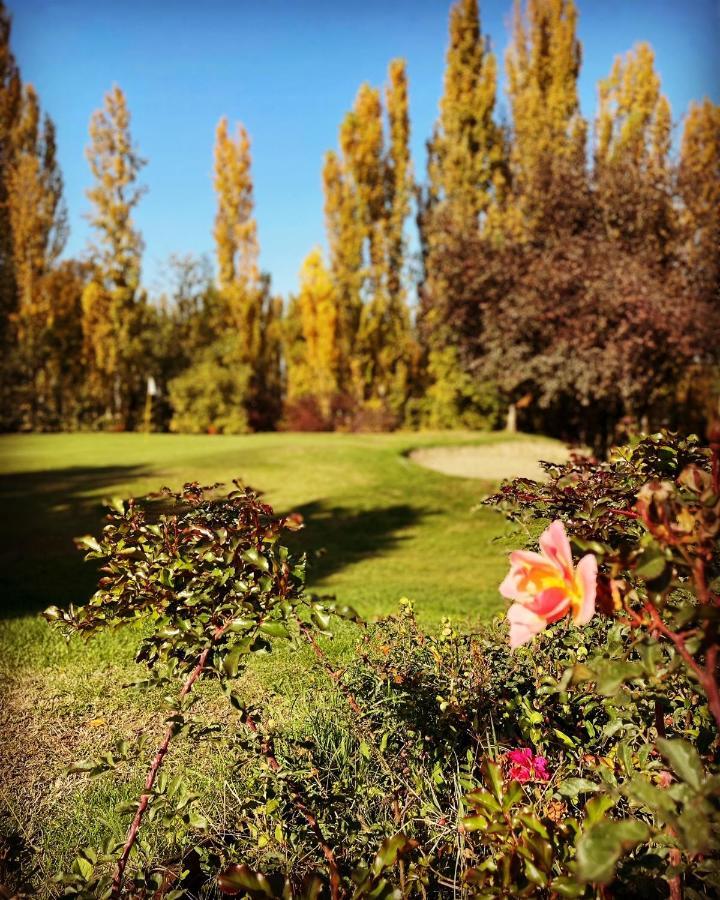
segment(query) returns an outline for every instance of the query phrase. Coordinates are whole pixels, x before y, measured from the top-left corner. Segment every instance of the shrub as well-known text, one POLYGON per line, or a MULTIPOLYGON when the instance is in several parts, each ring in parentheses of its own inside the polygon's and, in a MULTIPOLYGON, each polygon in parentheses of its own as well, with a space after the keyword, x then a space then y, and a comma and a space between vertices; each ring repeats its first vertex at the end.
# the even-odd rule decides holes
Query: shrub
MULTIPOLYGON (((217 679, 233 706, 243 710, 244 723, 253 734, 259 727, 235 690, 235 678, 254 654, 270 652, 273 639, 291 639, 293 630, 307 632, 314 627, 328 628, 327 610, 304 593, 304 558, 294 559, 278 541, 282 531, 301 527, 294 517, 277 518, 253 491, 238 484, 227 496, 218 494, 219 485, 204 488, 193 482, 177 494, 167 490, 144 503, 115 501, 100 540, 88 535, 78 540, 88 559, 103 561, 99 589, 85 606, 62 611, 52 606, 44 615, 67 634, 90 635, 97 631, 143 620, 148 626, 135 658, 152 670, 147 684, 177 687, 164 738, 151 761, 142 795, 124 811, 134 814, 124 842, 109 841, 101 853, 86 850, 70 873, 59 877, 67 896, 120 896, 132 891, 141 897, 165 884, 165 874, 137 867, 137 839, 144 818, 158 818, 172 837, 189 830, 202 832, 208 825, 194 807, 193 796, 177 778, 170 783, 159 772, 172 740, 180 732, 198 730, 189 714, 191 690, 199 679, 217 679), (136 869, 124 890, 125 868, 134 860, 136 869), (112 879, 106 868, 116 858, 112 879)), ((98 760, 78 763, 70 771, 96 774, 115 769, 119 761, 141 756, 141 749, 124 742, 98 760)), ((353 618, 354 612, 348 608, 337 611, 353 618)), ((167 896, 183 896, 183 891, 172 891, 167 896)), ((180 879, 182 870, 172 874, 172 880, 180 879)))
POLYGON ((250 370, 247 365, 235 361, 226 342, 219 341, 207 348, 201 353, 197 361, 170 382, 169 391, 173 414, 170 426, 172 431, 187 433, 220 433, 235 434, 248 432, 250 428, 246 406, 249 396, 250 370))

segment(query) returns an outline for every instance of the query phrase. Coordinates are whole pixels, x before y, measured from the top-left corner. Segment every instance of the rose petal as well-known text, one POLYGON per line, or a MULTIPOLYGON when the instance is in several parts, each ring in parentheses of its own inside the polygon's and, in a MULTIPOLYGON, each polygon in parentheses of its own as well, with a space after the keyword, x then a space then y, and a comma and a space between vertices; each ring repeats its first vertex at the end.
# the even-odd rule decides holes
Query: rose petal
POLYGON ((587 554, 579 561, 576 572, 576 579, 582 588, 582 602, 579 608, 573 616, 574 623, 579 626, 587 624, 594 614, 597 585, 597 558, 592 554, 587 554))
POLYGON ((518 603, 514 603, 508 611, 507 618, 510 625, 510 648, 514 649, 521 645, 526 643, 545 628, 547 623, 543 618, 537 615, 526 607, 518 603))
POLYGON ((550 587, 538 593, 530 604, 525 604, 530 610, 550 623, 557 621, 567 613, 570 607, 570 602, 567 590, 560 587, 550 587))
POLYGON ((561 520, 555 520, 543 533, 539 539, 539 544, 543 554, 560 568, 565 578, 570 580, 572 576, 573 563, 570 545, 564 525, 561 520))
POLYGON ((529 595, 524 591, 520 589, 518 582, 520 573, 517 568, 513 567, 508 573, 499 587, 500 594, 506 599, 518 601, 531 599, 529 595))
POLYGON ((556 571, 556 568, 548 558, 541 554, 533 551, 519 550, 515 550, 510 553, 510 562, 512 566, 519 566, 533 568, 539 568, 551 572, 556 571))

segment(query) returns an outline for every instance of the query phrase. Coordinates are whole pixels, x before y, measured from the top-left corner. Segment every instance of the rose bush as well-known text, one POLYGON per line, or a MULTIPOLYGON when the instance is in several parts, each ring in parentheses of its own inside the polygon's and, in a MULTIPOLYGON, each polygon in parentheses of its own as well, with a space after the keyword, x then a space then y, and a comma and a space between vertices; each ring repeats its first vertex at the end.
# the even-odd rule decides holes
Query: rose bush
MULTIPOLYGON (((315 897, 707 897, 720 893, 720 780, 717 713, 720 562, 720 437, 709 446, 661 433, 616 451, 607 463, 577 458, 566 465, 546 465, 548 480, 538 484, 521 478, 487 501, 502 507, 512 523, 510 568, 500 591, 511 603, 508 615, 477 631, 459 630, 446 620, 437 634, 419 628, 411 601, 403 600, 398 614, 363 629, 354 658, 342 670, 329 663, 312 630, 327 631, 329 613, 354 614, 303 592, 301 566, 276 544, 281 521, 250 492, 214 501, 192 484, 156 522, 133 503, 119 508, 98 545, 85 541, 91 552, 109 560, 100 593, 84 610, 48 614, 65 627, 87 631, 150 614, 153 628, 140 649, 139 660, 170 667, 157 677, 192 676, 200 662, 240 709, 241 722, 216 738, 234 770, 228 785, 243 802, 229 808, 222 824, 215 824, 188 791, 159 778, 143 795, 164 822, 182 821, 183 854, 175 861, 128 858, 133 871, 122 896, 315 897), (329 687, 326 702, 314 706, 304 726, 285 734, 236 694, 234 677, 248 654, 267 647, 267 636, 309 643, 329 687)), ((81 853, 72 872, 58 877, 65 896, 108 896, 113 889, 111 874, 123 841, 81 853)), ((192 727, 183 701, 169 721, 171 730, 192 727)), ((113 770, 107 758, 76 768, 78 773, 113 770)))

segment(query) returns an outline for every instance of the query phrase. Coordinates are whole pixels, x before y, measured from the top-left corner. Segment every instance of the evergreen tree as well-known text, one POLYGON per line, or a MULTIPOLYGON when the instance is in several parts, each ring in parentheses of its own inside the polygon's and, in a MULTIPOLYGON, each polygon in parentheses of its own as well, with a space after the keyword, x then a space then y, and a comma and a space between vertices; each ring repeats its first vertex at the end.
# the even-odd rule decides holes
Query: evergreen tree
POLYGON ((143 240, 133 221, 133 214, 145 189, 136 182, 144 164, 133 143, 130 130, 130 116, 125 95, 117 85, 106 94, 103 108, 95 112, 90 123, 90 142, 86 154, 96 183, 87 193, 93 208, 89 218, 97 238, 97 244, 92 247, 94 262, 93 277, 83 293, 83 327, 89 400, 94 413, 102 415, 116 427, 133 427, 139 419, 144 393, 144 345, 145 299, 140 289, 140 277, 143 240))

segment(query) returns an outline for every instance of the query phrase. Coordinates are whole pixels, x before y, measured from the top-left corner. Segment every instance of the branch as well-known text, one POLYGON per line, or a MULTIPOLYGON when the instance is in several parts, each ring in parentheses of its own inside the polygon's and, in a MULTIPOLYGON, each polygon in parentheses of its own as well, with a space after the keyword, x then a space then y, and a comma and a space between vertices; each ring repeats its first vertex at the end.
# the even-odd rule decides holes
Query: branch
MULTIPOLYGON (((340 897, 341 885, 340 875, 336 859, 333 851, 326 841, 316 817, 307 806, 297 785, 288 780, 288 785, 292 802, 304 818, 313 832, 327 862, 330 873, 330 886, 332 900, 336 900, 340 897)), ((262 739, 261 750, 273 772, 278 773, 281 767, 275 755, 273 743, 269 736, 262 739)), ((245 724, 254 734, 258 734, 258 728, 252 716, 248 713, 245 719, 245 724)))
MULTIPOLYGON (((144 815, 149 803, 153 787, 159 770, 168 751, 170 742, 175 732, 175 725, 169 725, 163 740, 156 752, 147 775, 144 790, 141 796, 136 813, 128 830, 125 843, 113 877, 111 895, 112 900, 119 900, 122 894, 122 888, 126 866, 133 847, 144 815)), ((192 690, 193 686, 204 670, 212 646, 222 635, 228 626, 226 625, 217 628, 213 634, 211 644, 203 650, 196 665, 187 678, 179 694, 180 701, 192 690)))
POLYGON ((709 646, 706 656, 705 667, 701 666, 690 653, 686 647, 684 635, 674 632, 664 623, 657 610, 649 601, 645 601, 644 605, 651 618, 653 629, 662 634, 672 642, 690 670, 694 673, 701 685, 706 695, 709 707, 717 725, 718 731, 720 731, 720 690, 716 676, 716 670, 718 659, 718 645, 709 646))

